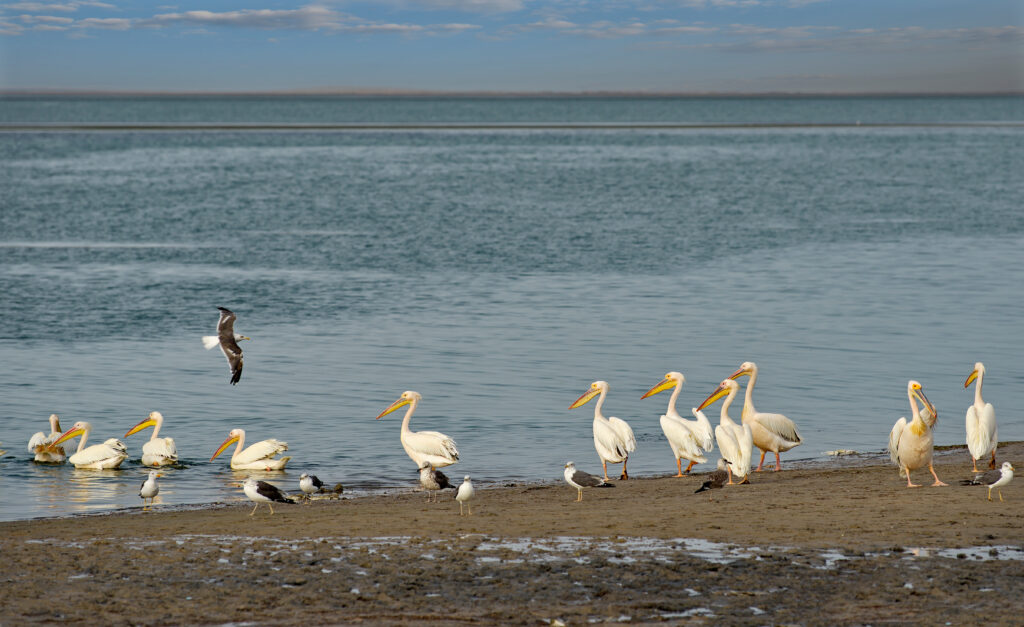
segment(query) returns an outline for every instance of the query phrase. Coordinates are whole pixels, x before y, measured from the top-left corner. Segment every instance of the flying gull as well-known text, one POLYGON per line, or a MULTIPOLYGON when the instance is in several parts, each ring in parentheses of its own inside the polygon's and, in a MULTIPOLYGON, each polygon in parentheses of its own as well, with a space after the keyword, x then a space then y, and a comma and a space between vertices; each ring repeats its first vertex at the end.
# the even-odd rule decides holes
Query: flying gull
POLYGON ((233 385, 237 384, 240 379, 243 367, 242 350, 237 341, 252 339, 251 338, 235 333, 233 327, 237 315, 225 308, 217 307, 221 311, 217 327, 217 336, 203 336, 202 340, 205 348, 209 350, 219 345, 228 362, 232 377, 229 382, 233 385))
POLYGON ((267 503, 272 516, 274 514, 272 502, 276 502, 294 504, 293 500, 287 497, 275 486, 269 483, 263 481, 259 481, 250 477, 244 481, 243 488, 246 496, 256 504, 250 516, 254 515, 256 510, 261 503, 267 503))
POLYGON ((976 475, 973 479, 960 481, 962 485, 986 485, 988 488, 988 500, 991 501, 991 489, 996 488, 1001 502, 1004 501, 1000 488, 1006 485, 1012 480, 1014 469, 1010 462, 1004 462, 999 470, 991 470, 981 474, 976 475))
POLYGON ((728 480, 728 469, 726 460, 720 457, 717 464, 717 469, 708 475, 708 479, 694 493, 698 493, 709 490, 722 488, 728 480))
POLYGON ((465 503, 468 509, 468 514, 472 516, 471 506, 469 502, 474 493, 474 489, 470 480, 470 476, 466 475, 463 482, 459 487, 455 498, 460 503, 460 516, 463 516, 463 503, 465 503))
POLYGON ((433 495, 433 499, 436 503, 436 495, 439 490, 450 488, 454 489, 456 487, 451 485, 447 477, 440 470, 434 469, 428 461, 423 461, 419 469, 420 483, 424 489, 428 491, 428 501, 433 495))
POLYGON ((564 477, 567 482, 578 490, 578 495, 577 502, 582 501, 583 488, 588 487, 614 487, 614 485, 605 481, 598 477, 576 469, 573 461, 571 461, 565 464, 564 477))
POLYGON ((156 496, 159 492, 159 486, 156 479, 161 476, 158 471, 153 470, 149 472, 148 477, 141 485, 139 493, 139 496, 143 498, 143 509, 147 508, 146 500, 149 498, 151 506, 156 496))

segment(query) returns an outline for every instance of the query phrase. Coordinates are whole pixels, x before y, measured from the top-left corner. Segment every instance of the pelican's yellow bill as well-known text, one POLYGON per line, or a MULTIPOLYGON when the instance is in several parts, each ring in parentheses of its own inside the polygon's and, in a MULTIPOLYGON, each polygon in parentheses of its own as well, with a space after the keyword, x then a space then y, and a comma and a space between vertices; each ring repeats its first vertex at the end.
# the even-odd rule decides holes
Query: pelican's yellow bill
POLYGON ((570 405, 568 409, 574 409, 579 407, 585 404, 600 393, 600 389, 590 389, 582 395, 575 401, 570 405))
POLYGON ((229 436, 216 451, 210 459, 211 462, 217 457, 229 446, 234 443, 238 441, 238 436, 229 436))
POLYGON ((136 433, 148 427, 156 426, 156 420, 151 418, 147 418, 139 423, 133 427, 126 433, 124 437, 127 437, 136 433))
POLYGON ((64 442, 74 437, 83 433, 83 431, 81 428, 73 427, 63 434, 54 442, 52 446, 55 446, 64 442))
POLYGON ((641 398, 641 400, 648 397, 666 390, 672 389, 677 385, 675 380, 666 378, 646 392, 641 398))
POLYGON ((719 399, 727 395, 729 391, 727 387, 721 384, 709 397, 698 406, 698 411, 702 410, 719 399))
POLYGON ((387 408, 376 417, 376 419, 379 419, 410 403, 412 400, 404 398, 399 398, 387 408))

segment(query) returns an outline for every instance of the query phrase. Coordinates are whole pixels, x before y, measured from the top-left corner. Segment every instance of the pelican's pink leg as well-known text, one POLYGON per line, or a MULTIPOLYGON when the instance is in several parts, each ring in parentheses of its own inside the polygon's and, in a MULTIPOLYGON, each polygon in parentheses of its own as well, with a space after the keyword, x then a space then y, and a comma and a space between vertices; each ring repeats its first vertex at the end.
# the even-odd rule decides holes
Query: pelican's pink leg
POLYGON ((904 467, 904 470, 906 473, 908 483, 907 487, 911 488, 916 487, 922 487, 918 484, 913 484, 911 481, 910 476, 910 472, 909 468, 904 467))
MULTIPOLYGON (((677 467, 678 471, 676 477, 681 477, 683 476, 683 472, 681 466, 681 458, 677 458, 677 467)), ((688 466, 687 471, 688 472, 689 471, 689 467, 688 466)))
POLYGON ((935 482, 931 485, 934 487, 943 486, 947 486, 948 484, 941 482, 934 471, 932 463, 930 461, 929 465, 929 469, 931 473, 935 479, 935 482))
POLYGON ((689 473, 692 468, 696 463, 697 462, 691 461, 688 465, 688 466, 684 472, 684 474, 689 474, 689 473))
POLYGON ((606 482, 610 480, 607 474, 607 462, 603 460, 602 459, 602 463, 604 475, 604 479, 606 482))
POLYGON ((978 473, 976 472, 981 472, 977 469, 976 462, 977 464, 977 460, 973 458, 973 454, 972 457, 973 472, 978 473))
POLYGON ((762 451, 760 459, 760 462, 756 470, 756 472, 761 472, 762 470, 763 465, 765 456, 767 451, 762 451))
POLYGON ((774 469, 775 471, 779 471, 781 468, 781 461, 779 452, 775 452, 776 460, 776 465, 774 469))
POLYGON ((628 480, 628 475, 626 467, 627 466, 628 458, 627 459, 623 461, 623 464, 622 473, 619 480, 624 480, 622 481, 628 480))

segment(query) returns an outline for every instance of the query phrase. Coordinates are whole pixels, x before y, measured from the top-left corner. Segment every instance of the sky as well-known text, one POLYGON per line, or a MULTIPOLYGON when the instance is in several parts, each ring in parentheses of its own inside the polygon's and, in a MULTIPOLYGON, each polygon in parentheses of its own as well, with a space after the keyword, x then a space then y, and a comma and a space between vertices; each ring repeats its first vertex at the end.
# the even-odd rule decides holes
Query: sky
POLYGON ((358 91, 751 93, 766 92, 843 93, 876 92, 1024 92, 1024 1, 1011 0, 407 0, 285 2, 276 0, 193 0, 156 2, 71 0, 0 1, 0 90, 93 90, 167 92, 358 91))

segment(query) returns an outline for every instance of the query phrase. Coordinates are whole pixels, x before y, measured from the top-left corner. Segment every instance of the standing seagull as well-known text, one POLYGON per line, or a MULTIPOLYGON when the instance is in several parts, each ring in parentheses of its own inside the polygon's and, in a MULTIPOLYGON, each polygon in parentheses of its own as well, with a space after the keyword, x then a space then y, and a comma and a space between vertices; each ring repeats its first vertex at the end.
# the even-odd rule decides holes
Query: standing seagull
POLYGON ((602 462, 604 473, 604 481, 608 481, 607 468, 607 463, 623 463, 620 480, 628 480, 627 465, 629 453, 636 449, 636 442, 633 430, 625 421, 615 417, 607 418, 600 412, 610 385, 604 381, 594 381, 589 389, 570 405, 568 409, 574 409, 582 406, 596 396, 600 397, 594 409, 593 431, 595 448, 602 462))
POLYGON ((269 483, 263 481, 259 481, 250 477, 244 481, 243 488, 246 496, 256 504, 250 516, 254 515, 256 510, 261 503, 267 503, 270 510, 271 515, 275 514, 272 507, 272 502, 277 502, 294 504, 293 500, 287 497, 275 486, 269 483))
POLYGON ((976 475, 973 479, 961 481, 961 485, 986 485, 988 488, 988 500, 991 501, 991 489, 996 488, 1001 502, 1004 501, 999 488, 1006 485, 1012 480, 1014 469, 1010 462, 1004 462, 999 470, 991 470, 984 473, 976 475))
POLYGON ((717 464, 717 469, 708 475, 708 480, 704 482, 694 493, 698 493, 709 490, 723 488, 729 477, 726 460, 720 457, 717 464))
POLYGON ((578 495, 577 502, 582 501, 583 488, 588 487, 614 487, 614 485, 603 480, 598 477, 576 469, 574 463, 572 461, 565 463, 564 477, 567 483, 578 489, 578 495))
POLYGON ((158 471, 154 470, 149 472, 148 477, 141 485, 139 493, 139 496, 143 498, 143 509, 147 508, 146 500, 149 499, 151 506, 156 496, 159 492, 159 486, 156 479, 161 476, 158 471))
POLYGON ((222 307, 217 307, 221 312, 217 327, 217 336, 202 336, 203 346, 208 350, 219 345, 228 362, 232 377, 229 382, 234 385, 239 382, 243 367, 242 350, 237 341, 252 339, 251 338, 235 333, 233 327, 236 316, 232 311, 222 307))
POLYGON ((474 489, 470 480, 470 476, 466 475, 463 482, 459 487, 455 498, 460 503, 460 516, 463 516, 463 503, 465 503, 468 509, 468 514, 472 516, 471 506, 469 502, 474 493, 474 489))
MULTIPOLYGON (((321 480, 317 476, 306 473, 302 473, 300 477, 300 489, 306 496, 319 492, 323 492, 325 487, 321 480)), ((307 498, 307 504, 310 502, 307 498)))
POLYGON ((995 459, 998 440, 998 434, 993 404, 984 402, 982 395, 982 386, 986 368, 982 362, 976 362, 974 369, 963 386, 967 388, 976 379, 975 396, 974 403, 967 409, 966 418, 966 442, 971 455, 974 472, 979 472, 977 468, 977 461, 991 453, 989 469, 995 469, 995 459))
POLYGON ((419 469, 420 483, 428 493, 428 501, 431 501, 431 495, 433 495, 433 501, 436 502, 436 497, 439 490, 450 488, 454 489, 456 487, 451 485, 446 475, 439 470, 434 469, 428 461, 423 461, 419 469))

